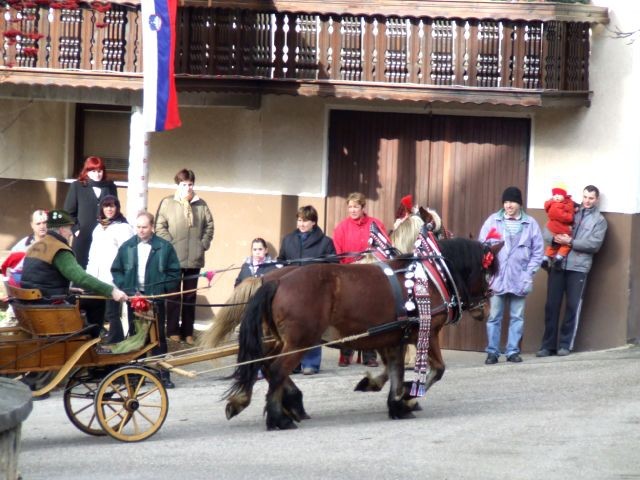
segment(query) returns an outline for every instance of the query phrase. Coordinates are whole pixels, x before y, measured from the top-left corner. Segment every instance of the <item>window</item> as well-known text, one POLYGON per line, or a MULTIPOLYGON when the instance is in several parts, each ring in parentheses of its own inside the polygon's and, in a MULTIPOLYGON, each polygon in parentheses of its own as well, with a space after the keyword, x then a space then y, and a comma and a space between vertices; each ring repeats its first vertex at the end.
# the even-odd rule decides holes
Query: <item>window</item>
POLYGON ((78 104, 76 110, 76 144, 73 177, 77 177, 82 168, 85 159, 89 156, 98 156, 103 158, 110 180, 126 181, 128 172, 129 138, 131 115, 131 108, 126 106, 92 105, 78 104))

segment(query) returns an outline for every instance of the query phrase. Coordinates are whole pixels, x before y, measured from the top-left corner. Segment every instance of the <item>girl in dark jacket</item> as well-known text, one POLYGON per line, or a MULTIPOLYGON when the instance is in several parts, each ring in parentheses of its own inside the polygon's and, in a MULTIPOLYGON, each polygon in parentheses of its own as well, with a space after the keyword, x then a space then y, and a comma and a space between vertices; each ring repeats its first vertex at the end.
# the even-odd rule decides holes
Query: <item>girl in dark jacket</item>
POLYGON ((261 277, 273 269, 277 268, 271 257, 268 253, 268 249, 266 241, 262 238, 259 237, 252 240, 251 246, 251 256, 247 257, 242 265, 240 272, 235 282, 234 287, 240 284, 245 279, 251 277, 261 277))
POLYGON ((78 262, 85 270, 87 265, 89 252, 92 240, 92 233, 97 224, 100 211, 99 207, 100 203, 108 194, 117 198, 117 188, 113 181, 107 179, 107 174, 103 160, 99 157, 91 156, 85 160, 84 166, 76 181, 72 183, 69 190, 64 203, 64 210, 68 212, 76 222, 73 228, 75 236, 72 243, 72 248, 78 262))
MULTIPOLYGON (((284 237, 277 260, 293 265, 303 265, 318 262, 337 262, 335 247, 331 238, 325 235, 317 225, 318 215, 316 209, 311 205, 299 207, 297 214, 297 229, 293 232, 284 237)), ((321 346, 307 352, 301 360, 302 374, 311 375, 316 373, 320 370, 321 356, 321 346)))

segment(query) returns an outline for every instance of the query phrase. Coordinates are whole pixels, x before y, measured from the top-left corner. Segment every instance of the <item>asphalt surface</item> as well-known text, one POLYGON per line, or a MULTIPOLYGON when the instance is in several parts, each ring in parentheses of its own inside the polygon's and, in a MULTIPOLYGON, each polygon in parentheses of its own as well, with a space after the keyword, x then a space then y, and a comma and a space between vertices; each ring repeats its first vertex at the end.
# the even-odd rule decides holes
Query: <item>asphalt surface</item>
MULTIPOLYGON (((303 422, 297 430, 266 432, 263 413, 266 382, 258 381, 251 406, 231 421, 226 420, 221 396, 230 383, 221 376, 229 370, 202 375, 194 379, 176 378, 177 389, 170 390, 168 419, 156 435, 140 443, 122 443, 107 437, 90 437, 76 429, 65 416, 60 389, 47 400, 36 402, 29 418, 23 423, 20 469, 23 479, 241 479, 402 479, 413 478, 444 479, 640 479, 640 347, 634 346, 605 351, 578 353, 565 357, 536 358, 525 354, 523 364, 501 363, 485 367, 483 353, 444 351, 447 373, 420 402, 423 408, 412 420, 390 420, 387 415, 386 393, 354 393, 353 388, 367 368, 360 365, 338 368, 336 351, 324 348, 323 369, 318 375, 292 377, 304 394, 305 405, 312 418, 303 422)), ((193 368, 210 369, 210 363, 200 363, 193 368)))

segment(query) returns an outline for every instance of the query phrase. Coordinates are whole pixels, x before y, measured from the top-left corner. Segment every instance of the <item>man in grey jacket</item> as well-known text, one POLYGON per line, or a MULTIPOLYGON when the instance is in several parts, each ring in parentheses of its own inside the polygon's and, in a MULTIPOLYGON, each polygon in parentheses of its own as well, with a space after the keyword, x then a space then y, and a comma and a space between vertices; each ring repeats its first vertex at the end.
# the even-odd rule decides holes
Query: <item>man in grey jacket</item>
POLYGON ((545 306, 545 328, 540 349, 535 356, 546 357, 557 351, 558 356, 570 355, 575 340, 587 275, 592 265, 593 255, 601 248, 607 229, 607 222, 598 209, 599 189, 591 184, 584 188, 582 203, 574 218, 572 235, 552 235, 546 228, 543 234, 547 243, 554 241, 559 244, 570 245, 571 251, 559 269, 552 269, 549 273, 546 305, 545 306), (566 295, 565 317, 561 327, 559 325, 560 309, 564 295, 566 295))

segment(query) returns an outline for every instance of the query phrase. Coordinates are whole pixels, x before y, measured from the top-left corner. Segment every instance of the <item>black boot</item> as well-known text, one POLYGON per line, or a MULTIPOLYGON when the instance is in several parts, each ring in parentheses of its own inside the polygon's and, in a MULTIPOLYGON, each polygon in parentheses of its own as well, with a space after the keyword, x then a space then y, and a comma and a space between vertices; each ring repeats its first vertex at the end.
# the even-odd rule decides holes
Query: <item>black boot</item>
POLYGON ((171 389, 175 388, 175 384, 171 381, 170 374, 170 372, 165 370, 161 370, 160 373, 160 379, 165 389, 171 389))

